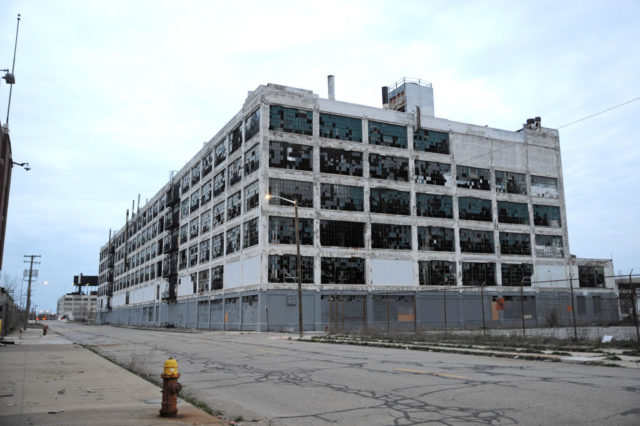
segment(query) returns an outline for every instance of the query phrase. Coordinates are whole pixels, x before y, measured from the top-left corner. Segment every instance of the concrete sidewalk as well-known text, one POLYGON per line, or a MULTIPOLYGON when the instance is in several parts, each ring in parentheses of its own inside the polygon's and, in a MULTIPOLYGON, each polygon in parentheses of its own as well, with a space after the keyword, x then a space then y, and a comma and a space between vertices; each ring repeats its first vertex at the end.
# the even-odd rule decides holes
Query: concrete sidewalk
MULTIPOLYGON (((198 425, 227 424, 180 399, 178 405, 178 417, 171 419, 159 417, 161 389, 152 384, 80 346, 76 345, 54 333, 43 336, 41 329, 27 329, 20 338, 17 333, 7 337, 5 342, 14 340, 15 344, 0 344, 0 424, 5 425, 160 425, 198 425)), ((158 375, 162 370, 161 364, 158 368, 158 375)))

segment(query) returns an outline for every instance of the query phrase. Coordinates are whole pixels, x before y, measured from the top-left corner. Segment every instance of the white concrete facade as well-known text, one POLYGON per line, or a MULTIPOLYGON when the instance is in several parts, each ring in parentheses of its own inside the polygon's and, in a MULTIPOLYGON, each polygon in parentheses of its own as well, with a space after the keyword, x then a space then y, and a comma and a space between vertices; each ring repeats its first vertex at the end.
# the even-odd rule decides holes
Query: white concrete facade
MULTIPOLYGON (((269 256, 295 255, 296 244, 270 244, 269 216, 293 217, 293 208, 286 205, 274 205, 265 200, 271 178, 311 183, 313 190, 313 207, 300 207, 299 217, 313 221, 313 244, 301 245, 301 255, 313 259, 313 283, 304 283, 305 289, 326 290, 367 289, 374 292, 401 288, 412 289, 421 287, 421 262, 442 261, 455 263, 455 276, 440 285, 465 287, 464 267, 471 263, 494 264, 494 281, 486 286, 498 288, 505 287, 501 273, 505 265, 527 264, 532 266, 531 288, 568 288, 570 275, 578 273, 571 261, 558 131, 533 124, 515 132, 451 121, 423 113, 419 118, 420 128, 448 135, 449 154, 416 149, 414 135, 418 119, 415 114, 325 99, 306 90, 270 84, 250 93, 240 111, 144 206, 101 248, 100 265, 99 310, 130 305, 157 303, 172 289, 162 273, 171 258, 167 253, 166 239, 177 232, 164 229, 158 224, 172 212, 165 200, 167 191, 187 177, 189 184, 180 194, 180 207, 201 195, 204 187, 224 172, 226 189, 193 209, 180 213, 179 229, 190 226, 223 202, 226 217, 233 195, 240 192, 241 213, 203 232, 201 223, 196 224, 200 230, 169 253, 177 253, 178 266, 175 299, 179 300, 236 291, 246 287, 291 288, 291 283, 270 282, 269 256), (323 258, 355 258, 364 258, 364 283, 323 284, 323 258), (329 246, 321 244, 322 221, 359 222, 364 224, 364 247, 329 246), (363 211, 342 211, 322 208, 322 184, 344 185, 363 188, 363 211), (308 147, 311 151, 312 170, 270 167, 270 143, 274 141, 308 147), (321 172, 321 150, 325 148, 362 153, 362 177, 321 172), (269 129, 272 106, 311 112, 311 135, 269 129), (361 124, 361 142, 321 137, 320 113, 357 119, 361 124), (382 249, 373 247, 372 223, 410 226, 410 249, 382 249), (371 192, 379 188, 408 193, 410 198, 410 214, 372 213, 371 192), (408 180, 371 178, 370 154, 406 159, 408 166, 408 180), (406 148, 369 144, 369 122, 385 123, 406 128, 406 148), (433 194, 451 197, 452 218, 417 216, 417 194, 433 194), (455 241, 451 251, 420 249, 419 230, 428 227, 453 229, 455 241), (450 172, 444 185, 423 183, 418 177, 416 160, 450 165, 450 172), (490 220, 469 220, 460 218, 460 200, 465 197, 490 201, 490 220), (462 250, 461 230, 488 232, 492 240, 492 254, 462 250), (465 167, 488 171, 490 189, 472 189, 461 186, 456 174, 465 167), (501 233, 528 235, 531 254, 502 254, 501 233), (501 201, 527 207, 528 223, 506 223, 499 220, 501 201), (512 173, 524 176, 525 193, 509 193, 496 183, 496 173, 512 173), (545 225, 535 224, 535 211, 539 206, 556 208, 560 215, 545 225), (223 255, 202 262, 203 243, 213 252, 213 237, 223 234, 223 255), (258 243, 244 247, 245 228, 252 219, 258 219, 258 243), (247 209, 247 187, 258 181, 258 206, 247 209), (247 122, 259 110, 259 131, 249 139, 245 138, 247 122), (259 168, 245 173, 248 154, 258 146, 259 168), (229 186, 230 170, 238 159, 242 170, 242 179, 229 186), (241 147, 229 154, 233 131, 239 127, 242 134, 241 147), (240 247, 236 250, 226 250, 237 226, 240 234, 240 247), (227 148, 226 158, 215 165, 216 147, 223 142, 227 148), (223 266, 222 285, 213 286, 214 269, 223 266), (203 159, 213 152, 211 171, 203 172, 203 159), (537 184, 541 180, 556 181, 555 190, 537 184), (194 248, 199 258, 190 264, 189 253, 194 248), (207 275, 206 282, 194 284, 194 277, 207 275), (187 176, 197 167, 198 179, 187 176), (557 245, 536 244, 536 240, 553 242, 557 245), (187 265, 180 265, 182 252, 187 265)), ((605 288, 614 289, 613 279, 607 278, 605 288)))

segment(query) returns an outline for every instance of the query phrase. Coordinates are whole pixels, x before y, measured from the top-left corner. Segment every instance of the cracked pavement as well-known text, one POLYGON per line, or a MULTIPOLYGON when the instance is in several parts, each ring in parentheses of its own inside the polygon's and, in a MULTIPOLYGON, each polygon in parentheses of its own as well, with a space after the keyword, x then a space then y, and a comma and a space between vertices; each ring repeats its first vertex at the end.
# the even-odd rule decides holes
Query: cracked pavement
POLYGON ((88 346, 102 355, 145 374, 159 377, 164 361, 171 355, 177 359, 184 391, 231 418, 239 416, 260 424, 321 425, 330 423, 354 425, 479 424, 501 425, 524 424, 640 424, 640 370, 560 363, 369 347, 301 342, 282 334, 203 331, 190 332, 52 323, 52 330, 75 342, 88 346))

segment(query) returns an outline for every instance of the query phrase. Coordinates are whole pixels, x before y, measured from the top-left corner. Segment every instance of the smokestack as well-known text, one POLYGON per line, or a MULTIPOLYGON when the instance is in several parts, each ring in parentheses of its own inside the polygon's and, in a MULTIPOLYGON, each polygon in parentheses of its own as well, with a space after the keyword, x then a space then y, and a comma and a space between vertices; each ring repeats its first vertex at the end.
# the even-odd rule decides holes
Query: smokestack
POLYGON ((328 84, 328 99, 331 100, 335 100, 335 86, 334 75, 329 75, 327 76, 328 84))
POLYGON ((389 91, 388 86, 383 86, 382 89, 382 99, 383 107, 384 109, 388 109, 389 105, 389 91))

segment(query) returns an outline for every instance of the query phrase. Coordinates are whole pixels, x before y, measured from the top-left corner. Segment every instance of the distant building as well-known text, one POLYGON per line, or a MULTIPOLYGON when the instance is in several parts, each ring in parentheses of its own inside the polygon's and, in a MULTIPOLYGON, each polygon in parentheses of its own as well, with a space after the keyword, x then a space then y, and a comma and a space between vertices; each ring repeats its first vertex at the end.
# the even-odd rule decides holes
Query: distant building
POLYGON ((383 109, 335 100, 331 81, 329 100, 306 90, 270 84, 250 92, 241 110, 146 204, 128 213, 126 223, 100 249, 98 322, 105 323, 252 330, 295 330, 297 326, 297 265, 293 205, 281 199, 297 200, 299 206, 304 328, 317 331, 337 327, 436 327, 519 326, 523 316, 530 327, 571 323, 571 283, 575 289, 576 319, 581 323, 611 323, 620 320, 611 260, 574 260, 570 253, 558 130, 542 127, 540 118, 529 119, 517 132, 435 118, 432 86, 421 81, 403 80, 383 90, 383 109))
POLYGON ((70 320, 95 322, 96 316, 96 312, 97 294, 83 294, 71 293, 60 297, 57 302, 57 317, 61 319, 65 317, 70 320))

